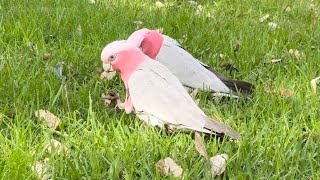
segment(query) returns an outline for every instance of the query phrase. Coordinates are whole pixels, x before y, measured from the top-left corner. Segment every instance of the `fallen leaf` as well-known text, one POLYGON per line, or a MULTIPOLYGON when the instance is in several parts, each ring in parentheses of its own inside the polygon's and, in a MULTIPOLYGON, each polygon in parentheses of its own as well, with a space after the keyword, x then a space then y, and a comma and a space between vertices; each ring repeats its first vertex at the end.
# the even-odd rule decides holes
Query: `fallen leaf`
POLYGON ((57 127, 61 124, 61 120, 56 116, 52 113, 48 111, 44 110, 40 109, 42 110, 39 110, 35 112, 35 116, 46 121, 47 125, 49 128, 54 130, 58 128, 57 127))
POLYGON ((303 142, 305 142, 305 143, 309 140, 316 141, 314 142, 319 142, 320 140, 320 135, 319 133, 311 132, 305 132, 304 134, 303 132, 302 139, 303 137, 303 142))
POLYGON ((270 16, 271 15, 267 14, 265 15, 258 20, 261 22, 261 23, 267 20, 270 16))
POLYGON ((35 47, 33 43, 29 41, 28 43, 27 41, 27 46, 31 51, 35 51, 35 47))
POLYGON ((278 28, 279 26, 278 27, 277 23, 273 22, 269 22, 268 25, 272 30, 274 30, 278 28))
POLYGON ((161 27, 157 29, 160 33, 163 33, 164 32, 164 28, 162 27, 161 27))
POLYGON ((69 153, 69 149, 64 145, 58 141, 54 139, 51 139, 50 141, 45 144, 44 148, 51 154, 57 153, 59 155, 67 154, 69 153))
POLYGON ((238 52, 240 48, 241 44, 239 40, 236 40, 236 41, 233 47, 234 52, 238 52))
POLYGON ((138 26, 143 24, 143 22, 141 21, 133 21, 134 24, 138 26))
POLYGON ((61 62, 59 63, 58 64, 54 66, 53 70, 56 75, 60 78, 63 76, 63 64, 65 63, 61 62))
POLYGON ((295 57, 297 59, 301 59, 306 55, 304 53, 299 51, 300 50, 294 49, 289 49, 289 51, 288 51, 290 55, 295 57))
POLYGON ((208 12, 206 16, 207 17, 212 19, 216 18, 215 17, 214 13, 212 13, 208 12))
POLYGON ((161 8, 165 7, 165 4, 159 1, 156 1, 155 3, 156 7, 161 8))
POLYGON ((5 114, 6 114, 6 116, 12 119, 14 119, 18 111, 16 110, 18 109, 13 108, 9 108, 11 109, 7 110, 5 114))
POLYGON ((51 179, 52 175, 49 172, 51 168, 48 165, 48 163, 49 159, 47 158, 42 161, 38 161, 32 166, 31 167, 31 171, 32 171, 36 174, 38 178, 42 180, 46 180, 51 179))
POLYGON ((80 23, 77 27, 76 32, 77 35, 80 36, 82 35, 82 27, 80 23))
POLYGON ((199 154, 203 156, 207 159, 208 159, 208 155, 207 150, 204 143, 202 138, 200 134, 201 133, 195 132, 195 147, 199 154))
POLYGON ((197 2, 192 0, 188 1, 188 3, 192 5, 197 5, 197 2))
POLYGON ((110 90, 108 93, 104 94, 102 94, 102 100, 104 100, 105 107, 106 106, 109 108, 114 108, 121 103, 120 101, 120 97, 118 93, 114 90, 110 90))
POLYGON ((174 177, 181 177, 183 170, 180 166, 175 163, 170 157, 167 157, 167 158, 159 160, 156 165, 160 171, 163 176, 167 176, 171 173, 172 173, 174 177))
POLYGON ((316 77, 315 79, 312 79, 310 83, 311 83, 311 87, 315 95, 317 92, 317 82, 319 81, 320 77, 316 77))
POLYGON ((195 13, 196 15, 200 15, 202 13, 203 9, 202 5, 198 5, 197 8, 197 9, 195 13))
POLYGON ((226 58, 225 57, 225 55, 223 54, 219 54, 219 57, 222 59, 226 58))
POLYGON ((211 169, 211 173, 213 177, 220 175, 224 172, 226 168, 226 164, 228 159, 228 155, 226 154, 219 154, 221 155, 217 155, 210 158, 211 169))
POLYGON ((294 95, 294 92, 292 90, 284 88, 280 88, 279 90, 279 94, 284 97, 290 97, 294 95))
POLYGON ((51 58, 52 56, 52 54, 46 52, 46 53, 43 54, 43 60, 47 60, 51 58))
POLYGON ((291 11, 291 7, 289 6, 288 5, 285 9, 286 12, 290 12, 291 11))
POLYGON ((273 59, 272 58, 271 63, 277 63, 281 61, 281 59, 273 59))

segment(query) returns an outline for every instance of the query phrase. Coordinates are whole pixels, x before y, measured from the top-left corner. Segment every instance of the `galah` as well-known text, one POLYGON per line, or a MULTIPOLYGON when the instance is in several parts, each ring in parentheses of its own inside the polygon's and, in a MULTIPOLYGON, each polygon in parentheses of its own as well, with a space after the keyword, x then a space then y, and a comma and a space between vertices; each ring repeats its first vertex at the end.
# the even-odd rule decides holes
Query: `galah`
POLYGON ((166 128, 170 130, 174 129, 193 130, 206 133, 210 133, 214 132, 220 135, 227 135, 235 139, 241 138, 240 134, 228 126, 216 119, 210 118, 201 110, 186 91, 183 86, 173 73, 160 63, 147 56, 136 46, 130 43, 123 41, 116 41, 107 45, 103 50, 101 54, 101 59, 104 64, 110 64, 113 69, 119 72, 126 89, 126 98, 124 103, 121 103, 120 108, 124 108, 127 113, 134 111, 138 118, 148 124, 162 128, 166 128))
POLYGON ((162 35, 158 30, 140 29, 142 30, 135 31, 127 40, 127 42, 134 44, 140 48, 147 55, 151 58, 156 60, 166 66, 179 80, 186 88, 197 89, 208 91, 210 91, 217 95, 228 96, 232 95, 232 96, 236 97, 238 92, 246 96, 252 94, 253 90, 253 85, 247 82, 236 80, 230 80, 223 76, 219 74, 213 69, 207 65, 195 58, 188 52, 175 40, 166 35, 162 35))

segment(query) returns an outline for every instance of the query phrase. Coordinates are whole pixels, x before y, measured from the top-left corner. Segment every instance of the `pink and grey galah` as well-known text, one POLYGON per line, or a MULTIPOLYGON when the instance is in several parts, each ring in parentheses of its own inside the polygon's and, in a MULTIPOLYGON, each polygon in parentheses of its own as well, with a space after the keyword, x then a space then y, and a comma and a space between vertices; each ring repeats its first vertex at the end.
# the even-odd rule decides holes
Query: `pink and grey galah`
POLYGON ((127 41, 137 46, 147 55, 151 58, 156 60, 164 65, 176 76, 186 89, 198 89, 207 91, 211 91, 215 95, 226 96, 230 96, 237 97, 239 91, 243 96, 251 95, 253 91, 253 85, 249 83, 244 81, 234 80, 230 80, 223 76, 219 74, 213 69, 207 65, 195 58, 188 52, 175 40, 166 35, 162 35, 158 30, 141 29, 131 34, 127 41))
POLYGON ((192 130, 206 133, 210 133, 214 132, 220 135, 226 135, 236 140, 242 136, 237 132, 217 119, 209 118, 197 105, 186 91, 183 86, 173 73, 160 63, 147 56, 136 46, 130 43, 123 41, 114 41, 106 46, 101 53, 101 59, 104 64, 110 64, 115 71, 119 72, 126 89, 126 95, 125 102, 120 104, 120 108, 123 108, 128 113, 134 112, 138 118, 148 124, 162 128, 192 130))

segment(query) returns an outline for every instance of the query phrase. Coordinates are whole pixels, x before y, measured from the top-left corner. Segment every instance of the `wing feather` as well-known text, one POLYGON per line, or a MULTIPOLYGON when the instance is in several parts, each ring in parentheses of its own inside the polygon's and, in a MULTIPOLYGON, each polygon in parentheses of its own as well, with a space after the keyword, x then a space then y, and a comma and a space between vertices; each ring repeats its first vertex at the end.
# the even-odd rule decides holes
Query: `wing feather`
POLYGON ((140 66, 130 77, 128 82, 131 99, 136 111, 143 111, 144 113, 151 114, 157 118, 162 120, 169 124, 177 126, 184 126, 197 131, 203 131, 206 120, 203 112, 186 92, 181 84, 174 76, 174 75, 161 64, 155 61, 147 61, 140 66))
POLYGON ((166 66, 174 75, 178 77, 179 81, 185 86, 190 87, 197 89, 207 89, 211 90, 215 92, 219 92, 230 93, 230 89, 214 74, 205 68, 202 63, 201 63, 190 54, 182 48, 179 45, 176 41, 166 37, 163 45, 159 53, 156 58, 160 62, 166 66))

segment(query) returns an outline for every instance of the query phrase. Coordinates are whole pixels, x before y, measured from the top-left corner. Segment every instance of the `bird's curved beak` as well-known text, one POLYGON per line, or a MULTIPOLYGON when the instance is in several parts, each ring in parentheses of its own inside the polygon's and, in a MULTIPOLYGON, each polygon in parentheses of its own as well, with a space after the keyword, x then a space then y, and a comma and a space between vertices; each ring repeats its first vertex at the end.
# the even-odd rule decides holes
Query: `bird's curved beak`
POLYGON ((107 72, 111 72, 115 71, 110 63, 104 63, 103 61, 103 70, 107 72))
POLYGON ((110 80, 116 75, 116 71, 115 71, 110 63, 107 63, 103 62, 103 68, 104 72, 101 74, 101 78, 107 78, 105 79, 110 80))

